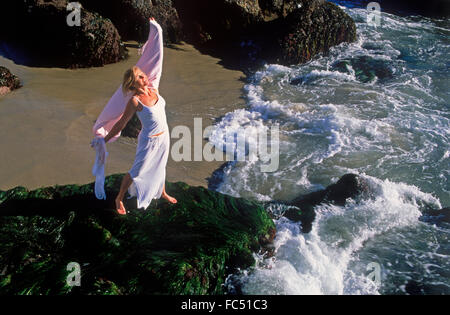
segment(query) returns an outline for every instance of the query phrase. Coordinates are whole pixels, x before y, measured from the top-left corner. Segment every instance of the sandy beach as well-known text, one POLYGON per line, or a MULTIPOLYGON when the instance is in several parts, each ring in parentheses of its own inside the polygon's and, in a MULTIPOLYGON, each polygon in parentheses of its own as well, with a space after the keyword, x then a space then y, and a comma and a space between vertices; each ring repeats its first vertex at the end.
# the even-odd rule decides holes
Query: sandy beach
MULTIPOLYGON (((91 129, 96 118, 120 84, 122 76, 126 69, 136 64, 138 59, 137 48, 128 47, 130 56, 126 61, 95 68, 71 70, 56 68, 34 68, 14 64, 11 60, 0 57, 0 63, 21 79, 23 87, 0 98, 0 124, 1 144, 0 159, 2 163, 0 170, 0 189, 5 190, 18 186, 24 186, 30 189, 52 185, 83 184, 94 181, 91 170, 95 155, 89 144, 92 138, 91 129)), ((207 55, 203 55, 190 45, 183 44, 164 49, 164 67, 160 87, 160 92, 167 102, 166 112, 169 126, 186 125, 193 132, 194 118, 199 117, 203 119, 203 127, 214 122, 214 119, 236 108, 241 108, 245 104, 242 91, 244 74, 239 71, 226 69, 219 64, 220 60, 207 55)), ((174 162, 170 155, 167 170, 167 180, 173 182, 182 181, 195 186, 207 186, 207 179, 223 162, 174 162)), ((136 139, 122 137, 117 141, 108 145, 109 156, 107 162, 106 175, 127 172, 133 163, 136 146, 136 139)), ((137 42, 126 42, 134 47, 137 42)), ((178 139, 171 139, 172 143, 178 139)))

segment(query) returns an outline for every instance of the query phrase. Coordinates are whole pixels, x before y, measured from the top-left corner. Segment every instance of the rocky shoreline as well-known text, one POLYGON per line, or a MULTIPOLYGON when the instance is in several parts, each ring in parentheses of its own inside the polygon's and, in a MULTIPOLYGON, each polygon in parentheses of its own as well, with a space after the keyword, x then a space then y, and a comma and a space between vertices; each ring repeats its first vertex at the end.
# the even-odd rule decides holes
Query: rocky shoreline
MULTIPOLYGON (((29 0, 22 2, 9 0, 2 4, 2 10, 0 14, 0 53, 17 63, 29 66, 74 68, 95 67, 117 62, 128 58, 128 51, 122 41, 127 40, 145 41, 148 34, 148 18, 154 16, 163 28, 165 43, 169 45, 184 40, 192 44, 203 53, 219 57, 228 68, 238 69, 248 73, 265 62, 288 64, 305 63, 319 53, 326 53, 332 46, 356 40, 356 27, 354 22, 345 12, 335 5, 323 0, 291 0, 285 1, 223 0, 217 1, 197 0, 194 5, 190 2, 175 0, 165 0, 154 3, 131 0, 81 1, 80 26, 68 26, 66 22, 68 0, 29 0), (39 28, 31 27, 38 24, 39 28)), ((134 116, 123 131, 123 135, 136 138, 140 129, 140 121, 134 116)), ((0 83, 2 96, 14 88, 0 83)))
POLYGON ((109 19, 104 18, 97 13, 86 10, 81 10, 80 26, 69 26, 67 22, 67 16, 69 12, 67 8, 68 1, 62 0, 47 1, 39 0, 32 1, 6 1, 2 3, 2 9, 0 15, 0 49, 5 57, 13 60, 17 63, 29 66, 74 68, 102 66, 109 63, 117 62, 126 58, 127 54, 125 48, 121 42, 119 33, 109 19))
POLYGON ((132 199, 127 202, 128 215, 120 216, 114 212, 113 199, 120 186, 121 175, 114 175, 107 178, 106 183, 107 201, 95 200, 92 184, 80 186, 72 185, 43 188, 32 191, 19 187, 0 193, 0 233, 2 241, 0 247, 0 294, 48 294, 52 295, 85 294, 225 294, 223 284, 227 275, 237 268, 247 268, 254 264, 252 253, 261 250, 270 252, 270 245, 275 235, 275 226, 269 216, 259 204, 242 199, 230 197, 201 187, 191 187, 183 183, 167 183, 167 190, 179 200, 176 206, 160 200, 155 202, 145 211, 136 209, 136 201, 132 199), (71 262, 79 263, 82 275, 82 285, 71 287, 66 285, 67 265, 71 262))
POLYGON ((154 16, 163 28, 166 44, 178 43, 182 40, 194 45, 198 50, 221 57, 225 62, 241 68, 266 62, 275 62, 283 64, 296 64, 306 62, 319 53, 327 52, 330 47, 345 42, 356 41, 356 27, 352 19, 336 5, 323 0, 290 0, 286 1, 268 0, 264 1, 246 0, 220 0, 216 1, 198 0, 194 2, 177 0, 151 1, 144 2, 134 0, 90 1, 81 1, 80 25, 68 26, 67 17, 70 12, 67 8, 68 0, 33 0, 21 1, 7 0, 2 5, 0 16, 0 47, 2 54, 18 63, 31 66, 73 68, 94 67, 116 62, 127 58, 127 50, 122 40, 135 40, 139 42, 145 42, 148 32, 148 18, 154 16))
MULTIPOLYGON (((146 211, 136 209, 136 199, 131 199, 126 202, 129 215, 121 216, 114 212, 114 197, 119 188, 121 175, 113 175, 106 178, 107 201, 97 200, 93 192, 93 183, 81 186, 71 185, 50 187, 29 191, 22 187, 0 192, 0 272, 2 276, 0 283, 0 294, 39 294, 62 295, 85 294, 108 295, 165 294, 224 294, 228 293, 223 285, 227 276, 255 265, 254 252, 259 252, 267 257, 273 255, 272 243, 276 233, 275 225, 263 204, 222 194, 200 187, 192 187, 183 183, 167 183, 167 190, 179 200, 178 205, 171 205, 162 200, 154 201, 146 211), (82 275, 82 286, 72 286, 65 284, 69 273, 66 266, 71 262, 79 263, 82 275)), ((370 188, 362 178, 353 174, 345 174, 337 183, 320 190, 284 203, 293 207, 282 215, 301 224, 304 233, 308 233, 314 218, 314 206, 323 203, 343 205, 347 199, 370 198, 370 188)), ((427 211, 421 220, 429 223, 449 222, 449 208, 427 211)))

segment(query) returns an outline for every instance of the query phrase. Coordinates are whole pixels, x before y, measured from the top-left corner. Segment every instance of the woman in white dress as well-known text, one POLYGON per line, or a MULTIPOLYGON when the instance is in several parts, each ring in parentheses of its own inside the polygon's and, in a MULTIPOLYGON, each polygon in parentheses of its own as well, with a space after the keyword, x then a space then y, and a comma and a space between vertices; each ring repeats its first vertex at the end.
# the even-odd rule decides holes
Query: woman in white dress
MULTIPOLYGON (((97 136, 97 140, 102 139, 103 146, 111 140, 115 140, 131 118, 136 113, 142 124, 142 128, 139 134, 135 160, 130 170, 123 178, 118 195, 115 200, 116 208, 119 214, 127 214, 123 202, 127 189, 131 196, 137 196, 137 208, 147 208, 153 199, 162 197, 172 203, 177 203, 176 199, 168 195, 165 190, 166 165, 168 158, 170 143, 169 132, 165 112, 165 100, 159 95, 158 90, 162 67, 162 30, 153 18, 150 21, 150 30, 149 39, 143 48, 143 56, 138 63, 147 69, 148 76, 138 65, 133 67, 125 72, 121 89, 113 97, 107 105, 94 126, 94 131, 97 136), (123 97, 131 95, 121 116, 117 117, 117 103, 115 98, 120 100, 120 91, 123 97)), ((105 154, 101 160, 104 172, 105 154)), ((95 144, 96 149, 102 146, 95 144)))

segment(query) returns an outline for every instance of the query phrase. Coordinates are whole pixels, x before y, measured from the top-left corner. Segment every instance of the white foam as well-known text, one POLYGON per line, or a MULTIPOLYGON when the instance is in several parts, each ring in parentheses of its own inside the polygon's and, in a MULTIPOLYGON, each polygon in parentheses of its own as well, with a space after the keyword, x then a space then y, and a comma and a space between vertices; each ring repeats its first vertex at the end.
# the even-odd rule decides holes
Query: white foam
MULTIPOLYGON (((356 20, 358 36, 357 42, 333 47, 328 54, 317 57, 305 64, 293 67, 267 65, 255 74, 245 88, 247 107, 227 114, 216 126, 218 135, 224 131, 237 132, 241 126, 252 126, 257 130, 269 128, 274 124, 280 124, 280 167, 275 173, 261 174, 258 160, 230 164, 224 170, 224 179, 219 188, 223 193, 260 200, 289 199, 328 185, 347 172, 369 174, 376 191, 376 198, 358 204, 350 202, 346 207, 321 206, 317 208, 318 215, 311 234, 302 235, 298 224, 282 219, 277 221, 278 232, 276 241, 277 255, 275 261, 261 261, 261 267, 254 272, 245 271, 242 276, 245 293, 290 294, 312 293, 329 294, 376 294, 380 289, 364 275, 367 256, 360 261, 358 256, 364 244, 394 230, 409 226, 413 232, 418 228, 419 209, 430 207, 438 208, 448 203, 448 169, 450 126, 445 70, 448 52, 445 36, 449 31, 436 28, 428 19, 420 22, 383 13, 382 26, 377 28, 368 26, 365 19, 367 10, 349 9, 349 14, 356 20), (356 69, 358 62, 348 67, 345 73, 334 71, 333 64, 360 57, 386 62, 386 68, 375 70, 390 71, 392 77, 367 83, 357 81, 357 71, 374 69, 356 69), (290 84, 294 78, 301 79, 298 85, 290 84)), ((413 253, 415 242, 405 242, 407 250, 413 253)), ((213 136, 211 140, 219 146, 227 145, 213 136)), ((395 269, 395 261, 386 261, 395 269)), ((398 233, 399 240, 407 234, 398 233)), ((381 251, 382 244, 377 243, 377 249, 381 251)), ((404 268, 412 268, 405 263, 404 268)))
POLYGON ((296 79, 301 79, 302 83, 303 84, 307 84, 316 80, 316 79, 323 78, 332 78, 336 80, 351 81, 356 81, 356 76, 355 78, 354 71, 350 74, 343 73, 338 71, 320 70, 312 70, 311 72, 296 79))
POLYGON ((366 177, 378 194, 373 200, 367 200, 361 203, 350 202, 344 207, 325 205, 316 207, 316 217, 312 231, 308 234, 302 234, 298 224, 291 222, 284 217, 276 221, 277 229, 277 235, 275 241, 276 254, 274 259, 263 268, 259 267, 241 279, 243 283, 243 292, 247 294, 377 294, 378 287, 363 274, 357 274, 347 268, 350 261, 358 258, 353 254, 361 248, 364 242, 394 228, 416 225, 421 214, 417 206, 422 202, 432 202, 439 206, 438 201, 433 196, 420 192, 417 188, 403 184, 399 184, 366 177))

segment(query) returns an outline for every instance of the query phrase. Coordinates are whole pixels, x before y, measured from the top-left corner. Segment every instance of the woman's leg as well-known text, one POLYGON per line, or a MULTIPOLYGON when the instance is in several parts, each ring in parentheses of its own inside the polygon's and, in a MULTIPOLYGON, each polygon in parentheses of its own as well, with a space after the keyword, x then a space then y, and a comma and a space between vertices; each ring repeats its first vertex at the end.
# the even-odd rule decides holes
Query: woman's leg
POLYGON ((118 213, 124 215, 126 214, 126 210, 123 204, 123 199, 125 195, 126 192, 132 183, 132 179, 129 173, 127 173, 123 178, 121 184, 119 192, 115 200, 116 205, 116 209, 118 213))
POLYGON ((169 201, 170 203, 175 204, 177 203, 177 200, 173 197, 172 197, 166 193, 165 188, 165 183, 163 187, 162 198, 163 198, 169 201))
MULTIPOLYGON (((159 136, 162 137, 167 137, 164 139, 165 143, 165 149, 163 161, 164 165, 164 169, 166 167, 169 153, 170 145, 170 137, 168 132, 164 135, 159 136)), ((177 202, 177 200, 166 193, 165 186, 165 182, 163 185, 163 189, 161 197, 165 199, 171 203, 174 204, 178 203, 177 202)), ((164 171, 164 181, 165 179, 165 169, 164 171)))

